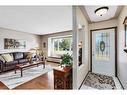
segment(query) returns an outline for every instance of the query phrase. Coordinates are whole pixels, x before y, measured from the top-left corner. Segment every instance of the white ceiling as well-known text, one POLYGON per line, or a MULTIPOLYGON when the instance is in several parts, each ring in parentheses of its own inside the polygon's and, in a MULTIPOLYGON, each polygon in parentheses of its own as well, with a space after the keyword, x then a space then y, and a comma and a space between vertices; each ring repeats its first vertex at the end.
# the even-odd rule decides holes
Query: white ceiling
POLYGON ((105 15, 101 16, 101 17, 96 15, 94 11, 98 8, 103 7, 101 6, 85 6, 85 9, 89 18, 90 18, 91 22, 95 22, 108 20, 115 17, 115 16, 118 6, 109 6, 108 5, 109 9, 105 15))
POLYGON ((71 30, 72 28, 72 10, 71 6, 1 6, 0 9, 0 27, 8 28, 11 29, 26 32, 41 35, 53 33, 64 31, 71 30))

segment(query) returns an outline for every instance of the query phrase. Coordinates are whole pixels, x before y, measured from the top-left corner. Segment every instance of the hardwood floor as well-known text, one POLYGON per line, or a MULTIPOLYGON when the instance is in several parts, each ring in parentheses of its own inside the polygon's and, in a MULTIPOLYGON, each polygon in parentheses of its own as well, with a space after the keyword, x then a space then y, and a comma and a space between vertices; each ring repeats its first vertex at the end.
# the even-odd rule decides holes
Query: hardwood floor
POLYGON ((3 89, 7 90, 9 88, 0 81, 0 89, 2 90, 3 89))
MULTIPOLYGON (((54 81, 53 70, 49 72, 38 77, 33 79, 33 80, 27 82, 21 85, 16 87, 15 89, 14 87, 15 91, 17 89, 22 89, 20 90, 24 89, 22 90, 33 89, 40 89, 49 90, 54 89, 54 81)), ((1 82, 0 83, 0 89, 8 89, 8 87, 1 82)), ((54 68, 56 66, 57 66, 54 62, 54 68)), ((49 63, 48 63, 46 64, 51 64, 49 63)), ((51 63, 52 64, 53 66, 53 63, 51 63)))
POLYGON ((53 78, 54 80, 53 75, 53 71, 51 71, 49 72, 34 79, 19 86, 13 89, 54 89, 54 83, 53 78))
MULTIPOLYGON (((22 89, 24 90, 27 89, 25 90, 30 89, 48 89, 46 90, 50 89, 54 89, 54 82, 53 71, 51 71, 47 73, 40 76, 36 78, 21 85, 16 87, 16 88, 13 89, 22 89)), ((1 82, 0 83, 0 89, 8 89, 8 87, 1 82)))

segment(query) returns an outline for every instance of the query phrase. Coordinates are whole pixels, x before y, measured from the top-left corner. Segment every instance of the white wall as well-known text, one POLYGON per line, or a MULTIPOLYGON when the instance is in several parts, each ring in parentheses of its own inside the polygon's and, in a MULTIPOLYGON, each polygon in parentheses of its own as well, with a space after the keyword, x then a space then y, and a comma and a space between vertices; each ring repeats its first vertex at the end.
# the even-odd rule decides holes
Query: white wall
POLYGON ((127 7, 124 7, 120 15, 119 14, 118 23, 118 76, 123 85, 126 90, 127 88, 127 53, 124 52, 125 45, 124 47, 125 43, 125 32, 123 22, 125 18, 127 15, 127 7))
MULTIPOLYGON (((77 25, 80 26, 84 26, 83 30, 82 31, 84 33, 80 33, 81 31, 80 32, 78 31, 77 30, 78 34, 78 40, 80 40, 82 39, 82 45, 83 43, 82 52, 83 59, 82 57, 83 61, 82 60, 83 64, 80 66, 77 65, 77 88, 79 88, 85 77, 88 72, 88 67, 89 69, 88 65, 89 67, 88 63, 89 65, 88 51, 89 53, 88 44, 88 32, 89 34, 88 26, 88 22, 84 15, 83 14, 80 8, 79 7, 76 9, 77 21, 77 25)), ((79 42, 81 41, 77 41, 79 42)))
POLYGON ((24 52, 22 51, 27 51, 31 48, 38 47, 40 47, 40 36, 38 36, 33 34, 17 31, 4 28, 0 28, 0 53, 13 52, 20 51, 24 52), (26 49, 4 49, 4 38, 8 38, 19 39, 27 41, 26 42, 26 49))

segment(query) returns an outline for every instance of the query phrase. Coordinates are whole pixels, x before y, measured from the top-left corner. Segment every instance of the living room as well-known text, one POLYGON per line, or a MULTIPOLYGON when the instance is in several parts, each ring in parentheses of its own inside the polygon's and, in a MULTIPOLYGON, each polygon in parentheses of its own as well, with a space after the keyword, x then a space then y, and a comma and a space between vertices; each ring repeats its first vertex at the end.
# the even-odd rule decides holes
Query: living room
POLYGON ((57 6, 36 6, 38 7, 30 6, 31 7, 26 6, 22 7, 23 6, 1 6, 0 9, 1 14, 0 35, 0 66, 0 89, 54 89, 53 73, 52 69, 59 66, 60 60, 60 56, 62 52, 58 51, 56 51, 58 52, 53 54, 53 50, 55 50, 55 48, 51 48, 52 41, 48 40, 51 39, 58 38, 56 39, 63 38, 59 41, 65 40, 64 39, 68 41, 69 39, 69 49, 67 53, 71 52, 72 54, 71 46, 72 48, 72 7, 70 6, 65 6, 61 7, 57 6), (27 63, 34 63, 29 65, 27 63), (42 75, 44 76, 39 76, 42 75), (42 82, 39 81, 41 80, 42 82))

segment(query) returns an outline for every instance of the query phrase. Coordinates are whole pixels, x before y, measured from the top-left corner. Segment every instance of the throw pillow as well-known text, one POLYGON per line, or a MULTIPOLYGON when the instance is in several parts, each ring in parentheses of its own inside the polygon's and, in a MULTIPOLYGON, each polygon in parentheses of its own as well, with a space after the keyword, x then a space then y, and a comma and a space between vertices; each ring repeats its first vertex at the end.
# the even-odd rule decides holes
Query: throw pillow
POLYGON ((2 56, 5 60, 7 62, 13 61, 13 56, 12 56, 9 54, 2 54, 2 56))
POLYGON ((4 58, 0 55, 0 59, 4 64, 5 62, 4 58))

